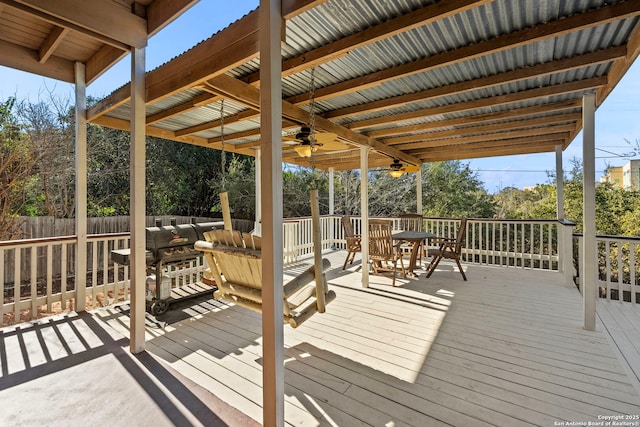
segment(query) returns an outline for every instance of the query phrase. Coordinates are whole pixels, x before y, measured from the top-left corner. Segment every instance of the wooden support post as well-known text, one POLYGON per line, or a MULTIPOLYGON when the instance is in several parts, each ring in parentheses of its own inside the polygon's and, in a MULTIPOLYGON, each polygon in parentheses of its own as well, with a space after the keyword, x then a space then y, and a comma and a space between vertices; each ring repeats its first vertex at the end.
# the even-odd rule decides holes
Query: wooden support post
POLYGON ((583 207, 583 257, 582 261, 583 269, 583 274, 581 278, 583 302, 584 329, 591 331, 595 330, 596 316, 597 282, 597 268, 598 264, 596 236, 595 207, 595 93, 583 95, 583 207))
POLYGON ((569 221, 563 220, 559 222, 559 248, 560 260, 559 267, 564 277, 565 284, 570 285, 574 285, 573 276, 574 271, 573 256, 573 235, 575 224, 569 221))
POLYGON ((328 290, 324 278, 324 271, 322 267, 322 242, 320 224, 320 217, 318 195, 318 189, 312 189, 310 193, 310 199, 312 214, 312 225, 314 252, 314 256, 315 278, 316 284, 321 283, 323 286, 316 286, 317 296, 317 307, 319 313, 324 313, 326 309, 325 304, 325 296, 328 290))
POLYGON ((220 200, 223 218, 224 226, 224 230, 232 231, 233 229, 231 217, 229 205, 228 194, 227 192, 219 193, 220 200))
POLYGON ((131 130, 130 153, 131 164, 130 179, 130 224, 131 236, 130 240, 131 256, 131 286, 130 351, 134 353, 139 353, 145 350, 145 314, 146 259, 145 253, 146 249, 145 222, 146 217, 145 184, 145 148, 146 144, 145 125, 145 48, 131 48, 131 71, 132 75, 131 90, 131 130))
POLYGON ((416 180, 417 210, 416 212, 420 215, 424 214, 423 213, 422 187, 422 174, 421 172, 422 168, 420 168, 416 173, 416 180))
POLYGON ((562 145, 556 145, 556 178, 557 212, 557 219, 560 220, 564 219, 564 179, 563 164, 562 145))
POLYGON ((334 180, 334 167, 329 167, 328 172, 329 195, 329 210, 328 214, 330 215, 334 215, 335 207, 334 180))
POLYGON ((281 0, 260 0, 259 12, 260 54, 261 167, 261 175, 262 189, 266 197, 262 197, 262 213, 263 217, 262 230, 263 299, 262 314, 263 353, 263 426, 268 427, 284 426, 284 345, 283 314, 283 235, 282 164, 282 128, 281 37, 282 15, 281 0))
MULTIPOLYGON (((77 243, 75 266, 76 312, 85 311, 86 305, 87 246, 87 148, 86 89, 85 64, 76 61, 74 69, 75 73, 75 154, 76 183, 75 214, 76 218, 75 231, 77 243)), ((66 277, 62 277, 62 285, 66 286, 66 277)))
POLYGON ((261 206, 261 171, 260 167, 261 163, 261 152, 260 148, 256 148, 255 165, 255 213, 254 234, 261 236, 261 225, 262 221, 261 206))
POLYGON ((369 238, 368 215, 368 161, 369 147, 363 146, 360 151, 361 186, 361 246, 362 268, 362 288, 369 288, 369 238))

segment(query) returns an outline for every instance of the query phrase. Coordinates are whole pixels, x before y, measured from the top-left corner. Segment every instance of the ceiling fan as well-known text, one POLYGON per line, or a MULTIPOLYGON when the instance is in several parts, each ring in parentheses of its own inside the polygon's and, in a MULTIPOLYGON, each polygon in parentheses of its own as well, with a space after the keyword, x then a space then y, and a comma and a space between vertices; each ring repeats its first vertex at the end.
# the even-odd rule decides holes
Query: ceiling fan
POLYGON ((419 171, 421 167, 420 165, 406 165, 402 163, 397 159, 394 159, 388 169, 390 174, 393 178, 397 178, 401 177, 405 173, 410 173, 419 171))
POLYGON ((311 127, 306 126, 302 126, 299 131, 296 133, 294 138, 288 137, 283 137, 283 142, 291 142, 294 150, 302 157, 311 157, 312 153, 319 150, 328 151, 340 151, 349 149, 350 146, 340 141, 335 133, 325 132, 320 133, 312 131, 311 127))

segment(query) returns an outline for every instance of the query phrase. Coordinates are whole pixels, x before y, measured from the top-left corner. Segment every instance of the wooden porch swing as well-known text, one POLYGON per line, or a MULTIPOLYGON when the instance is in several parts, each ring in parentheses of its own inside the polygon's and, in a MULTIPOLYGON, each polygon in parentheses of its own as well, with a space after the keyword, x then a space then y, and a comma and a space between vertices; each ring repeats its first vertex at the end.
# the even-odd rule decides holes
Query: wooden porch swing
MULTIPOLYGON (((205 233, 205 241, 196 241, 195 249, 202 251, 218 286, 218 290, 214 292, 214 297, 262 313, 262 257, 259 238, 246 233, 225 229, 205 233)), ((314 250, 314 264, 284 285, 283 300, 283 316, 284 322, 295 328, 315 314, 324 312, 327 303, 335 299, 335 291, 329 291, 324 273, 330 266, 330 262, 321 256, 320 222, 317 190, 311 190, 312 219, 314 250)))

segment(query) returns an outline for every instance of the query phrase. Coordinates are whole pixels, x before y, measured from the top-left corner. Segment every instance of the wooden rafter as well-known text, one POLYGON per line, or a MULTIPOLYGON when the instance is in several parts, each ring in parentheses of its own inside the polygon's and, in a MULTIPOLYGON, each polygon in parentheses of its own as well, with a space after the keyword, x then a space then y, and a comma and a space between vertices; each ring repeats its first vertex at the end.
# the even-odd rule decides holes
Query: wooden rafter
POLYGON ((626 46, 617 46, 617 47, 535 65, 493 75, 429 89, 349 107, 334 110, 323 115, 324 117, 334 119, 385 110, 414 102, 421 102, 431 99, 480 90, 564 72, 584 67, 613 61, 626 55, 626 46))
POLYGON ((146 8, 147 22, 147 32, 149 36, 154 35, 163 28, 192 6, 197 3, 198 0, 156 0, 146 8))
MULTIPOLYGON (((432 4, 353 34, 300 55, 286 60, 282 63, 283 76, 287 76, 313 67, 345 55, 350 51, 434 22, 482 5, 488 3, 493 0, 451 0, 432 4)), ((258 82, 260 73, 254 73, 245 78, 248 83, 258 82)))
POLYGON ((461 147, 455 150, 450 150, 434 151, 430 153, 426 153, 420 157, 426 162, 469 159, 478 158, 540 153, 550 152, 554 151, 556 146, 564 144, 564 139, 551 139, 545 140, 535 139, 535 141, 529 142, 520 142, 514 141, 512 144, 494 147, 481 147, 469 148, 461 147))
POLYGON ((42 45, 40 46, 39 53, 39 62, 42 63, 46 62, 56 49, 62 41, 64 37, 69 31, 70 29, 54 25, 52 29, 42 45))
MULTIPOLYGON (((367 146, 394 158, 397 158, 414 165, 420 163, 417 159, 400 151, 386 145, 377 140, 355 132, 321 117, 316 117, 315 121, 316 129, 332 132, 355 145, 362 146, 367 146)), ((243 103, 251 108, 259 108, 260 93, 258 89, 251 85, 226 75, 221 75, 213 79, 207 81, 207 84, 219 91, 239 102, 243 103)), ((282 113, 284 118, 306 125, 310 117, 308 112, 285 101, 282 101, 282 113)))
POLYGON ((445 130, 434 132, 414 134, 401 137, 391 138, 382 141, 392 146, 420 141, 427 141, 446 138, 466 136, 491 133, 497 136, 502 132, 519 129, 529 128, 538 131, 540 127, 546 127, 561 124, 572 123, 573 129, 581 117, 581 113, 575 113, 571 114, 561 114, 530 119, 512 121, 493 124, 488 124, 458 128, 450 130, 445 130))
MULTIPOLYGON (((258 10, 246 15, 223 30, 197 45, 172 61, 147 73, 146 81, 147 105, 208 80, 250 60, 258 57, 258 10), (184 69, 189 69, 190 73, 185 73, 184 69)), ((104 114, 129 100, 129 83, 92 107, 88 109, 87 114, 89 120, 104 114)), ((287 19, 328 0, 283 1, 283 16, 287 19)))
POLYGON ((141 48, 147 45, 147 25, 146 20, 132 13, 124 7, 110 0, 94 0, 90 2, 80 2, 73 0, 0 0, 0 2, 56 25, 81 33, 106 44, 125 50, 132 46, 141 48))
POLYGON ((437 147, 452 146, 462 144, 470 144, 487 141, 497 141, 525 137, 539 137, 549 134, 557 134, 562 133, 565 139, 569 137, 569 132, 575 130, 576 124, 560 124, 543 127, 514 130, 496 133, 467 136, 462 136, 444 139, 430 139, 412 143, 407 143, 400 146, 402 150, 415 155, 421 154, 422 150, 437 147))
POLYGON ((219 101, 222 97, 208 93, 204 93, 196 96, 186 102, 147 116, 145 121, 148 125, 165 120, 211 103, 219 101))
POLYGON ((515 120, 524 117, 534 116, 542 114, 557 113, 568 110, 572 110, 579 109, 581 105, 581 100, 567 100, 541 105, 537 105, 529 107, 515 108, 503 111, 479 114, 473 116, 436 120, 430 122, 412 125, 391 127, 372 131, 365 134, 375 138, 382 138, 391 136, 424 132, 447 127, 463 126, 471 126, 504 120, 515 120))
MULTIPOLYGON (((588 28, 606 24, 614 20, 634 16, 640 14, 640 2, 627 1, 574 15, 507 34, 439 54, 434 55, 409 63, 379 71, 324 87, 316 89, 315 94, 316 100, 322 100, 355 92, 379 85, 385 82, 423 72, 500 52, 588 28)), ((309 102, 305 93, 287 98, 288 102, 298 105, 309 102)))
POLYGON ((462 112, 485 107, 490 105, 497 106, 563 94, 578 92, 582 92, 590 89, 594 89, 607 84, 607 76, 602 76, 583 80, 526 90, 499 96, 495 96, 490 99, 482 99, 442 106, 422 109, 405 113, 394 114, 371 119, 362 120, 349 123, 345 126, 351 129, 358 129, 369 128, 437 115, 455 112, 462 112))
POLYGON ((431 147, 424 147, 418 150, 413 150, 414 153, 422 158, 426 155, 437 154, 448 154, 453 155, 454 151, 487 149, 492 148, 504 148, 519 145, 534 144, 538 143, 542 144, 546 141, 565 141, 569 134, 567 131, 551 132, 539 135, 523 135, 519 136, 515 135, 512 137, 499 140, 491 139, 481 139, 471 142, 458 139, 451 140, 449 143, 430 146, 431 147))

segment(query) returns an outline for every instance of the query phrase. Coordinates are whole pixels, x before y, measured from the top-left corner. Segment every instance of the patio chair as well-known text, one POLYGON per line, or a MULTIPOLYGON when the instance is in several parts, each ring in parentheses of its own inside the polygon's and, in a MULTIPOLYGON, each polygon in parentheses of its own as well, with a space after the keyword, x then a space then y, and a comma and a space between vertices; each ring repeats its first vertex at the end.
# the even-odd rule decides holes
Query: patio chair
MULTIPOLYGON (((407 231, 423 231, 423 215, 415 213, 417 214, 403 214, 399 216, 399 224, 400 230, 407 231)), ((402 242, 401 249, 404 254, 410 254, 413 249, 414 242, 402 242)), ((426 247, 425 242, 421 242, 422 250, 418 253, 418 257, 420 264, 423 255, 426 255, 425 250, 426 247)))
POLYGON ((427 268, 427 273, 426 277, 429 278, 439 263, 443 258, 450 259, 455 261, 462 276, 465 281, 467 280, 466 276, 460 262, 461 250, 465 235, 467 219, 463 218, 460 223, 460 227, 457 235, 455 239, 438 237, 438 238, 431 239, 431 244, 437 246, 437 248, 428 250, 427 255, 433 257, 427 268))
POLYGON ((402 253, 400 249, 400 244, 393 244, 391 221, 385 220, 374 220, 369 220, 369 257, 372 262, 372 267, 375 273, 386 272, 393 272, 393 277, 392 286, 395 286, 396 276, 398 269, 398 261, 400 262, 400 266, 404 277, 406 277, 406 273, 402 259, 402 253))
POLYGON ((348 263, 351 264, 353 263, 356 253, 361 252, 361 236, 354 234, 353 227, 349 216, 342 216, 341 220, 344 233, 344 237, 346 242, 347 256, 343 265, 343 270, 345 270, 348 263))

